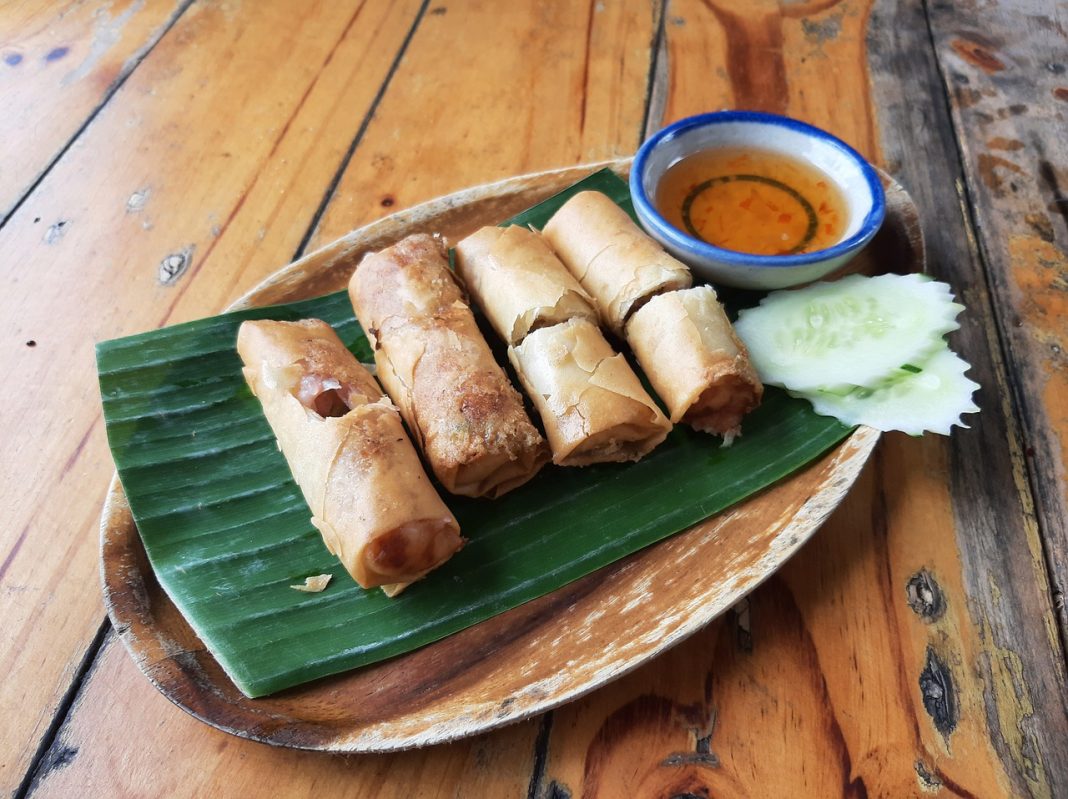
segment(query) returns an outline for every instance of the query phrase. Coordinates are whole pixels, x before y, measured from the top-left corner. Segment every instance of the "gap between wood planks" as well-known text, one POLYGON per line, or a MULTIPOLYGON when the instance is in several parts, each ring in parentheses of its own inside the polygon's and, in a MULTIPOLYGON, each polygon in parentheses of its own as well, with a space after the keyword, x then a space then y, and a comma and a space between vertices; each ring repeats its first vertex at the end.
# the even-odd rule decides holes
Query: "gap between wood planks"
POLYGON ((542 795, 542 785, 547 767, 549 742, 553 723, 553 711, 549 710, 542 715, 537 736, 535 740, 533 766, 526 799, 540 799, 542 795))
POLYGON ((156 46, 169 32, 175 24, 193 4, 196 0, 184 0, 159 29, 158 35, 151 39, 124 64, 118 75, 106 89, 97 105, 67 141, 48 162, 37 176, 12 205, 5 216, 0 217, 0 230, 11 219, 27 199, 33 194, 44 179, 80 137, 131 75, 156 46))
MULTIPOLYGON (((106 614, 72 677, 71 682, 59 703, 18 787, 13 795, 17 799, 27 796, 52 752, 57 738, 88 675, 94 668, 108 630, 112 627, 106 614)), ((97 117, 133 73, 192 5, 196 0, 184 0, 158 29, 158 34, 152 38, 124 64, 118 75, 107 88, 96 106, 66 142, 47 163, 37 177, 23 192, 0 220, 0 230, 10 220, 97 117)))
POLYGON ((667 67, 668 52, 666 42, 665 20, 667 15, 667 0, 661 0, 654 5, 653 35, 650 45, 650 63, 647 81, 645 104, 642 126, 639 132, 639 141, 644 141, 663 124, 664 112, 668 88, 667 84, 669 75, 667 67))
MULTIPOLYGON (((962 217, 981 267, 984 284, 993 306, 996 289, 991 279, 990 255, 977 233, 979 226, 973 187, 961 141, 962 132, 958 130, 954 118, 949 75, 937 45, 928 0, 921 0, 928 39, 941 84, 943 105, 953 133, 953 143, 957 157, 957 171, 961 176, 960 188, 962 217)), ((1009 344, 1009 334, 1005 329, 1003 320, 996 307, 992 307, 990 315, 995 327, 995 340, 1010 391, 1011 422, 1019 433, 1021 441, 1028 440, 1032 432, 1024 412, 1020 386, 1010 368, 1014 361, 1009 344)), ((1034 517, 1041 545, 1042 557, 1050 592, 1050 600, 1057 623, 1057 637, 1062 661, 1068 662, 1068 612, 1065 607, 1065 597, 1056 589, 1059 584, 1053 569, 1054 565, 1047 538, 1047 528, 1043 514, 1035 512, 1034 517)), ((1039 480, 1033 459, 1022 458, 1022 467, 1026 475, 1032 507, 1037 507, 1036 501, 1040 495, 1039 480)))
POLYGON ((324 214, 333 199, 339 184, 350 163, 395 75, 397 69, 425 15, 430 0, 423 0, 411 26, 390 66, 388 71, 354 137, 342 158, 337 169, 294 254, 292 260, 295 261, 302 257, 324 214))
POLYGON ((66 692, 57 706, 55 713, 36 751, 22 780, 13 795, 13 799, 22 799, 30 794, 33 788, 54 768, 64 765, 77 753, 54 752, 56 741, 85 682, 98 663, 98 656, 111 625, 109 617, 105 616, 90 644, 87 648, 66 692))

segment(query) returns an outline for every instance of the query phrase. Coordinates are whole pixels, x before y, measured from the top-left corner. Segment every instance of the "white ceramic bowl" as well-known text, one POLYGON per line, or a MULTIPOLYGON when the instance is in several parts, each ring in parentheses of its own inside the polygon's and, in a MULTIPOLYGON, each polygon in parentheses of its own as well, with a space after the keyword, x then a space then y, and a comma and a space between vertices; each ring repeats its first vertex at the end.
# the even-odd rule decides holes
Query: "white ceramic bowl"
POLYGON ((803 284, 820 278, 845 264, 875 235, 885 217, 885 197, 880 179, 873 167, 843 141, 813 126, 784 116, 747 111, 724 111, 685 118, 659 131, 643 144, 636 155, 630 174, 630 189, 636 212, 645 230, 675 256, 690 266, 697 275, 713 283, 743 288, 768 290, 803 284), (670 224, 659 212, 652 201, 663 172, 684 157, 702 149, 739 146, 781 153, 807 162, 830 177, 840 189, 846 201, 848 220, 840 241, 831 247, 807 253, 784 255, 756 255, 720 248, 691 236, 670 224))

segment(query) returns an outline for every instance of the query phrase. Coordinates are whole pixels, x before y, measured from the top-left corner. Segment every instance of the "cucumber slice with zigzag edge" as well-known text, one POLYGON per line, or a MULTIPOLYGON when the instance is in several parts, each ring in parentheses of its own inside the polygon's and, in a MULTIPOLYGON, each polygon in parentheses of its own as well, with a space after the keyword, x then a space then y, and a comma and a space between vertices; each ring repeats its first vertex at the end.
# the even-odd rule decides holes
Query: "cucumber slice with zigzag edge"
POLYGON ((853 386, 874 388, 891 379, 907 378, 909 365, 923 364, 932 354, 944 347, 943 336, 959 326, 955 319, 964 307, 955 302, 949 286, 924 276, 887 274, 874 277, 852 275, 833 282, 817 283, 802 289, 770 292, 757 307, 741 311, 735 329, 748 348, 754 366, 764 382, 794 391, 850 391, 853 386))
POLYGON ((791 393, 809 400, 818 414, 834 417, 847 424, 863 424, 883 431, 898 430, 913 435, 919 435, 926 431, 948 435, 953 425, 968 427, 961 420, 961 415, 980 411, 973 401, 973 392, 979 388, 978 384, 963 375, 971 366, 944 346, 913 373, 874 389, 857 388, 845 395, 820 391, 791 393))

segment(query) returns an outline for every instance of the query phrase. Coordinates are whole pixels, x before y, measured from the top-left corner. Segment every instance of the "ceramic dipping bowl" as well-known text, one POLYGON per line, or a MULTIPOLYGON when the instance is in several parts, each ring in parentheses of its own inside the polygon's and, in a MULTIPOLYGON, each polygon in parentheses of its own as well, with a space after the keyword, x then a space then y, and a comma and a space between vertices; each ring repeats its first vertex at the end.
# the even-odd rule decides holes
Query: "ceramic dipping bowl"
POLYGON ((834 136, 814 126, 784 116, 746 111, 723 111, 685 118, 657 132, 643 144, 635 156, 629 180, 634 207, 643 227, 673 255, 690 266, 696 275, 714 284, 760 290, 784 288, 814 281, 842 267, 872 239, 885 217, 885 198, 878 172, 852 148, 834 136), (833 181, 843 197, 846 217, 843 231, 836 242, 816 251, 777 255, 751 254, 715 246, 670 223, 655 206, 659 180, 672 165, 699 151, 725 147, 767 151, 805 162, 833 181))

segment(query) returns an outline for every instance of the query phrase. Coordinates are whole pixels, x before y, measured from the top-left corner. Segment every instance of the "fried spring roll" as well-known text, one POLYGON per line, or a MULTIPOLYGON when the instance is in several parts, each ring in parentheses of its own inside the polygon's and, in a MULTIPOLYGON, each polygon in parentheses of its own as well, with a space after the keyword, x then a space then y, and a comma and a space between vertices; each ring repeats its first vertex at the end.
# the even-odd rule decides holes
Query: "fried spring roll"
POLYGON ((245 379, 260 402, 282 452, 312 512, 312 522, 321 533, 328 549, 337 556, 356 582, 365 588, 380 586, 391 596, 448 559, 463 545, 458 524, 432 486, 392 404, 385 398, 372 376, 363 368, 326 323, 313 319, 296 322, 245 321, 238 330, 237 349, 243 361, 245 379))
POLYGON ((601 192, 587 191, 575 195, 558 210, 544 227, 543 235, 561 260, 595 300, 603 320, 617 335, 622 335, 625 324, 631 314, 652 296, 672 290, 687 288, 693 283, 689 269, 666 252, 643 232, 619 206, 601 192))
POLYGON ((635 312, 626 327, 626 339, 660 398, 667 404, 672 422, 684 421, 698 430, 723 435, 729 440, 738 434, 742 417, 760 404, 763 388, 750 362, 744 344, 738 339, 712 286, 700 286, 655 296, 635 312))
POLYGON ((614 351, 597 326, 585 319, 573 319, 567 322, 531 332, 521 345, 509 347, 509 357, 540 414, 553 452, 553 463, 564 466, 581 466, 603 462, 637 461, 661 443, 671 429, 671 424, 651 399, 622 355, 614 351))
POLYGON ((548 448, 524 409, 522 399, 492 355, 449 270, 441 243, 428 235, 414 235, 385 250, 365 257, 348 284, 352 304, 374 347, 378 377, 403 416, 439 480, 453 494, 496 497, 529 481, 549 460, 548 448))
POLYGON ((408 320, 431 317, 464 302, 464 293, 448 266, 442 241, 430 235, 414 234, 382 251, 364 256, 349 284, 349 293, 364 330, 381 329, 392 321, 402 323, 408 320))
POLYGON ((596 323, 598 316, 592 300, 537 232, 518 226, 504 227, 485 227, 459 242, 455 247, 457 271, 501 338, 511 345, 519 345, 530 331, 576 318, 585 318, 596 323))

